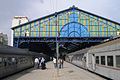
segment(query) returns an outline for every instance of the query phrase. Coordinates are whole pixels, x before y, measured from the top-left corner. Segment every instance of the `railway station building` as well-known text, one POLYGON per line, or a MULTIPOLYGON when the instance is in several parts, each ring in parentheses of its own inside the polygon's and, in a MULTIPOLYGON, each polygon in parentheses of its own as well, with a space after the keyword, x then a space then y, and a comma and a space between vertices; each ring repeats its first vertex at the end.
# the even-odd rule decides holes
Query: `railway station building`
POLYGON ((43 17, 36 19, 32 21, 26 21, 26 23, 23 23, 19 25, 15 26, 12 27, 13 33, 13 46, 16 47, 23 48, 27 48, 30 50, 38 52, 52 53, 54 54, 55 52, 56 46, 56 42, 59 42, 60 51, 62 54, 67 53, 90 46, 101 42, 105 40, 119 35, 120 33, 120 25, 119 23, 105 18, 89 12, 85 11, 74 6, 73 6, 69 8, 43 17))

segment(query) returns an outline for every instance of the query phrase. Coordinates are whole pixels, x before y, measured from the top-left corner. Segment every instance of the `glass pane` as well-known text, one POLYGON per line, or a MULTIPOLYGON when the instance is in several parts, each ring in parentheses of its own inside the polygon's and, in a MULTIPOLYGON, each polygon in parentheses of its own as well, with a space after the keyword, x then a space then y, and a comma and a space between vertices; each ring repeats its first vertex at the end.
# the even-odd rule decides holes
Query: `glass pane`
POLYGON ((0 67, 2 67, 2 58, 0 56, 0 67))
POLYGON ((96 56, 96 64, 99 64, 99 56, 96 56))
POLYGON ((104 65, 105 65, 105 56, 101 56, 101 64, 104 65))
POLYGON ((11 65, 12 63, 12 58, 10 57, 8 57, 8 65, 11 65))
POLYGON ((119 67, 120 69, 120 55, 117 55, 116 58, 116 67, 119 67))
POLYGON ((108 66, 113 66, 113 56, 107 56, 107 62, 108 66))
POLYGON ((0 56, 0 64, 2 62, 2 58, 0 56))

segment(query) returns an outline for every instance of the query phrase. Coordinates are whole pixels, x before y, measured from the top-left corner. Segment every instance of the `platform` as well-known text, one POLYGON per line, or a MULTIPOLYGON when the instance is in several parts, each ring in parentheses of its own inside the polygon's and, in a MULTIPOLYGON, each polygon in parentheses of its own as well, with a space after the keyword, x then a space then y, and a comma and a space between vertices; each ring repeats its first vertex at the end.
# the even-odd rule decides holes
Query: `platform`
POLYGON ((46 70, 36 69, 33 68, 31 69, 26 70, 22 72, 16 74, 5 79, 2 80, 104 80, 106 79, 102 78, 99 76, 95 74, 89 72, 85 70, 79 68, 71 64, 66 62, 64 63, 64 67, 63 69, 59 69, 59 75, 57 75, 57 71, 54 67, 53 63, 51 62, 49 62, 46 64, 47 68, 46 70))

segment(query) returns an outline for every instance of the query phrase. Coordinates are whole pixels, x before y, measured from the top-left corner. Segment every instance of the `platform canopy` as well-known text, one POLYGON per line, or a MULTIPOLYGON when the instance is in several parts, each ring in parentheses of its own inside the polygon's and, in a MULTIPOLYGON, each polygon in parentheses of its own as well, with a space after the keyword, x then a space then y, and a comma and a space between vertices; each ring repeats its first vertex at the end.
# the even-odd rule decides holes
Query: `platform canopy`
POLYGON ((90 42, 100 42, 104 40, 105 39, 110 38, 116 36, 120 34, 120 25, 119 23, 102 17, 89 12, 85 11, 74 6, 62 11, 56 12, 47 16, 36 19, 37 20, 30 21, 24 24, 17 26, 13 27, 12 29, 14 33, 13 38, 14 42, 13 42, 15 47, 19 47, 20 44, 24 42, 48 42, 46 43, 52 42, 56 42, 56 38, 57 36, 57 40, 62 43, 63 42, 70 42, 76 45, 78 45, 75 43, 90 42))

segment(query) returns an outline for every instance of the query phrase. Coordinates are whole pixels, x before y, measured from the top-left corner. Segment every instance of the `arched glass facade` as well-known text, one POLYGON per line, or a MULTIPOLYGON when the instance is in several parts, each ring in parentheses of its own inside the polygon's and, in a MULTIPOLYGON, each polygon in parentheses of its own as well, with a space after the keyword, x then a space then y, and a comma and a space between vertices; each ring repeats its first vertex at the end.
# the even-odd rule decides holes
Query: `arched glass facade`
POLYGON ((62 11, 46 16, 29 22, 12 28, 14 32, 14 38, 27 37, 48 37, 46 38, 53 37, 57 37, 55 36, 64 37, 107 37, 116 36, 120 34, 120 24, 118 23, 104 18, 96 15, 79 9, 75 7, 72 7, 66 10, 62 11))
POLYGON ((75 9, 71 9, 67 11, 65 11, 60 13, 59 11, 58 14, 57 14, 43 18, 27 23, 29 24, 24 24, 16 28, 14 28, 14 37, 18 37, 19 36, 24 37, 26 36, 26 32, 29 32, 29 36, 32 37, 54 37, 59 34, 60 37, 87 37, 85 36, 90 37, 101 37, 112 36, 116 36, 119 31, 120 27, 120 25, 113 22, 109 20, 101 18, 102 17, 98 17, 91 14, 86 13, 74 8, 75 9), (55 16, 56 15, 58 16, 55 16))

